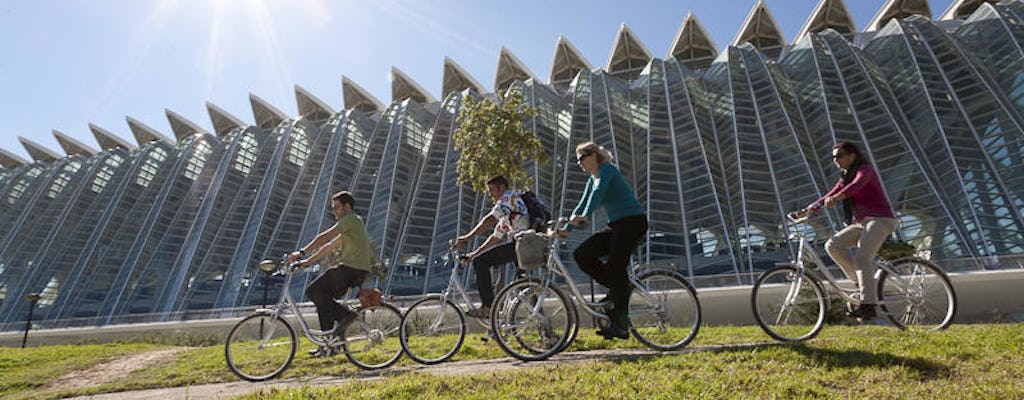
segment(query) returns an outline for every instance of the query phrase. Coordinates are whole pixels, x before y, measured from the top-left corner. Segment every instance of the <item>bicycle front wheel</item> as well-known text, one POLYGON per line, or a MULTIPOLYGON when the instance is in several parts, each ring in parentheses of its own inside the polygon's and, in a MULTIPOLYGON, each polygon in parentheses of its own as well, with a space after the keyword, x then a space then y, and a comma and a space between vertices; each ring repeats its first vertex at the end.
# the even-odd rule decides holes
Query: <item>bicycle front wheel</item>
POLYGON ((891 267, 892 272, 883 269, 878 279, 878 290, 879 308, 891 322, 899 328, 909 330, 932 331, 944 329, 952 323, 956 308, 956 296, 949 279, 943 271, 929 261, 915 258, 908 258, 894 261, 891 267))
POLYGON ((356 310, 359 314, 355 321, 346 328, 343 346, 346 357, 354 364, 363 369, 371 370, 385 368, 396 362, 402 354, 403 350, 399 336, 402 316, 399 310, 392 305, 385 303, 375 306, 356 310))
POLYGON ((439 296, 433 296, 418 301, 409 307, 402 319, 400 334, 401 344, 407 355, 414 360, 423 364, 431 365, 443 362, 453 357, 463 344, 467 328, 465 318, 462 311, 451 301, 444 300, 439 296))
POLYGON ((818 334, 823 326, 827 308, 826 297, 820 282, 815 277, 790 266, 783 266, 770 269, 762 273, 753 286, 751 302, 756 322, 770 336, 781 341, 800 341, 812 338, 818 334))
POLYGON ((495 298, 492 316, 492 328, 495 340, 504 351, 515 358, 525 361, 533 361, 544 360, 568 347, 568 340, 576 323, 576 311, 571 302, 561 290, 542 281, 531 279, 524 279, 513 282, 501 290, 495 298))
POLYGON ((652 348, 664 351, 677 350, 687 345, 697 334, 701 321, 701 308, 695 291, 689 283, 679 274, 669 270, 652 270, 640 274, 637 279, 639 285, 634 287, 629 303, 629 317, 633 334, 639 341, 652 348))
POLYGON ((236 376, 249 381, 262 381, 274 378, 283 372, 290 364, 294 358, 297 347, 297 341, 294 329, 285 319, 270 313, 258 313, 246 317, 240 321, 230 330, 225 345, 225 356, 228 367, 236 376))

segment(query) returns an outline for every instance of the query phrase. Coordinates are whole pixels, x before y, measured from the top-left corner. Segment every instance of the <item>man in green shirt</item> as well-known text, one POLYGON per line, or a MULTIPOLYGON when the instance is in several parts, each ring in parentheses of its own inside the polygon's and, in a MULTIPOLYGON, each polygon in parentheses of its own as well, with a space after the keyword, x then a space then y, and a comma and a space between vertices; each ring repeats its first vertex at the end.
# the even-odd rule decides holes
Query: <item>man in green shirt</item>
POLYGON ((306 290, 306 296, 315 304, 318 314, 321 330, 331 330, 336 337, 342 337, 345 328, 355 320, 358 314, 337 301, 351 288, 360 286, 371 271, 374 257, 370 239, 361 218, 353 212, 354 198, 350 192, 342 191, 333 195, 331 201, 331 211, 337 220, 336 224, 320 233, 308 244, 289 255, 288 262, 299 260, 302 269, 326 257, 327 261, 321 264, 328 268, 310 283, 306 290))

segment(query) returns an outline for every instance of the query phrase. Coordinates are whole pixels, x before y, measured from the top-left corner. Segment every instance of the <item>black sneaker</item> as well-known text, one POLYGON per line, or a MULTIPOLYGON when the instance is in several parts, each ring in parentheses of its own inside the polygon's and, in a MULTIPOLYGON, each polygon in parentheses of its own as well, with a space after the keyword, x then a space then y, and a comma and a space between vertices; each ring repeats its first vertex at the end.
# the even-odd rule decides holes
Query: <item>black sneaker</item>
POLYGON ((607 326, 598 330, 596 333, 601 336, 605 339, 629 339, 629 330, 615 323, 612 323, 607 326))
POLYGON ((347 311, 340 319, 336 321, 333 329, 330 334, 340 339, 344 339, 344 334, 346 329, 355 321, 359 314, 353 311, 347 311))
POLYGON ((861 304, 855 307, 854 307, 852 311, 848 312, 848 315, 856 319, 860 322, 870 321, 876 317, 876 312, 874 304, 861 304))

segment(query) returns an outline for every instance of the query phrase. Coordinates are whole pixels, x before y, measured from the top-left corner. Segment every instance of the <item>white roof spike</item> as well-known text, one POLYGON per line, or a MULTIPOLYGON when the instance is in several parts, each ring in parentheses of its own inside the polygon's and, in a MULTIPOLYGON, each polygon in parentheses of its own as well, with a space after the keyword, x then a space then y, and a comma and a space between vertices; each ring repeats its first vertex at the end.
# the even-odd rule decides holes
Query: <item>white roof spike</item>
POLYGON ((831 28, 844 35, 852 34, 857 32, 856 26, 843 0, 820 0, 794 39, 793 43, 797 42, 809 33, 818 32, 831 28))
POLYGON ((640 70, 646 66, 652 58, 651 54, 630 28, 624 24, 621 24, 612 47, 605 69, 608 73, 635 72, 640 70))
POLYGON ((717 57, 719 52, 717 46, 695 15, 690 12, 686 17, 681 25, 671 46, 667 57, 674 57, 685 65, 695 69, 704 68, 708 66, 717 57))
POLYGON ((567 86, 580 70, 592 70, 593 66, 569 40, 563 36, 559 36, 556 46, 548 79, 548 83, 561 87, 562 85, 567 86))
POLYGON ((167 117, 173 133, 175 137, 178 141, 182 141, 192 135, 199 133, 207 133, 207 131, 201 127, 199 125, 168 109, 165 109, 165 113, 167 117))
POLYGON ((495 92, 500 92, 508 88, 512 82, 518 80, 525 81, 532 78, 535 82, 541 82, 536 75, 527 68, 524 63, 509 50, 503 46, 500 51, 495 79, 494 88, 495 92))
POLYGON ((437 102, 437 100, 424 88, 403 72, 396 67, 392 66, 391 71, 392 93, 392 101, 400 101, 409 98, 423 104, 437 102))
POLYGON ((289 119, 288 115, 278 109, 266 101, 251 93, 249 95, 250 104, 253 112, 255 125, 265 129, 272 129, 282 122, 289 119))
POLYGON ((219 138, 229 133, 232 129, 239 128, 243 128, 248 125, 240 119, 230 114, 223 109, 210 102, 205 102, 215 133, 219 138))
POLYGON ((442 91, 442 97, 446 96, 452 92, 463 90, 467 88, 473 88, 479 94, 484 94, 486 91, 481 83, 474 78, 451 58, 444 56, 442 91))
POLYGON ((950 5, 940 16, 938 20, 948 20, 959 19, 968 17, 985 3, 998 3, 1000 0, 955 0, 950 5))
POLYGON ((90 130, 102 149, 106 150, 119 147, 129 150, 133 150, 137 148, 108 130, 91 123, 88 125, 90 130))
POLYGON ((887 0, 867 26, 865 31, 875 31, 882 28, 888 21, 894 18, 904 18, 908 16, 916 14, 931 18, 932 14, 927 0, 887 0))
POLYGON ((59 131, 54 129, 52 133, 64 151, 69 155, 80 155, 88 157, 95 155, 97 151, 89 146, 59 131))
POLYGON ((344 101, 344 110, 355 109, 370 113, 377 112, 385 108, 383 104, 375 97, 359 85, 344 75, 342 77, 342 85, 344 101))
POLYGON ((308 118, 315 120, 327 119, 335 112, 327 103, 314 96, 307 90, 295 84, 295 93, 299 115, 308 118))
POLYGON ((18 139, 29 154, 35 161, 42 162, 52 162, 64 157, 58 153, 28 139, 20 136, 19 135, 18 139))
POLYGON ((174 142, 164 135, 145 124, 131 117, 126 117, 126 120, 136 140, 140 147, 144 146, 148 143, 155 141, 162 141, 173 144, 174 142))
POLYGON ((29 164, 26 160, 10 152, 0 148, 0 165, 4 168, 14 168, 22 165, 29 164))
POLYGON ((751 9, 732 43, 733 46, 738 46, 744 43, 749 42, 764 53, 770 57, 777 57, 781 51, 781 47, 786 44, 781 30, 763 0, 759 0, 751 9))

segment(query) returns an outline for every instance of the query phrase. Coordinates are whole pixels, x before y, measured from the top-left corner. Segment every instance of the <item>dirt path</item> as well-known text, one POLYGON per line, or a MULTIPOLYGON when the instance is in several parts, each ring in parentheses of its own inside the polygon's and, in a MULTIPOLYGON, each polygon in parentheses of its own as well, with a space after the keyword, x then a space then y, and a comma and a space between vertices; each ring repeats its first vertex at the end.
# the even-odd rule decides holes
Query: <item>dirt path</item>
POLYGON ((467 375, 540 367, 548 365, 591 361, 595 360, 608 361, 640 359, 696 352, 714 351, 731 348, 742 348, 760 344, 752 344, 691 347, 675 352, 659 353, 644 349, 619 349, 586 351, 562 353, 547 360, 526 363, 510 358, 459 361, 430 366, 417 365, 392 368, 380 371, 362 371, 354 376, 325 376, 296 379, 281 379, 268 382, 257 383, 240 381, 225 383, 102 394, 93 396, 80 397, 79 399, 114 400, 217 399, 221 399, 242 395, 257 389, 274 387, 278 388, 299 387, 306 385, 337 385, 360 381, 376 380, 413 373, 423 373, 440 376, 467 375))

